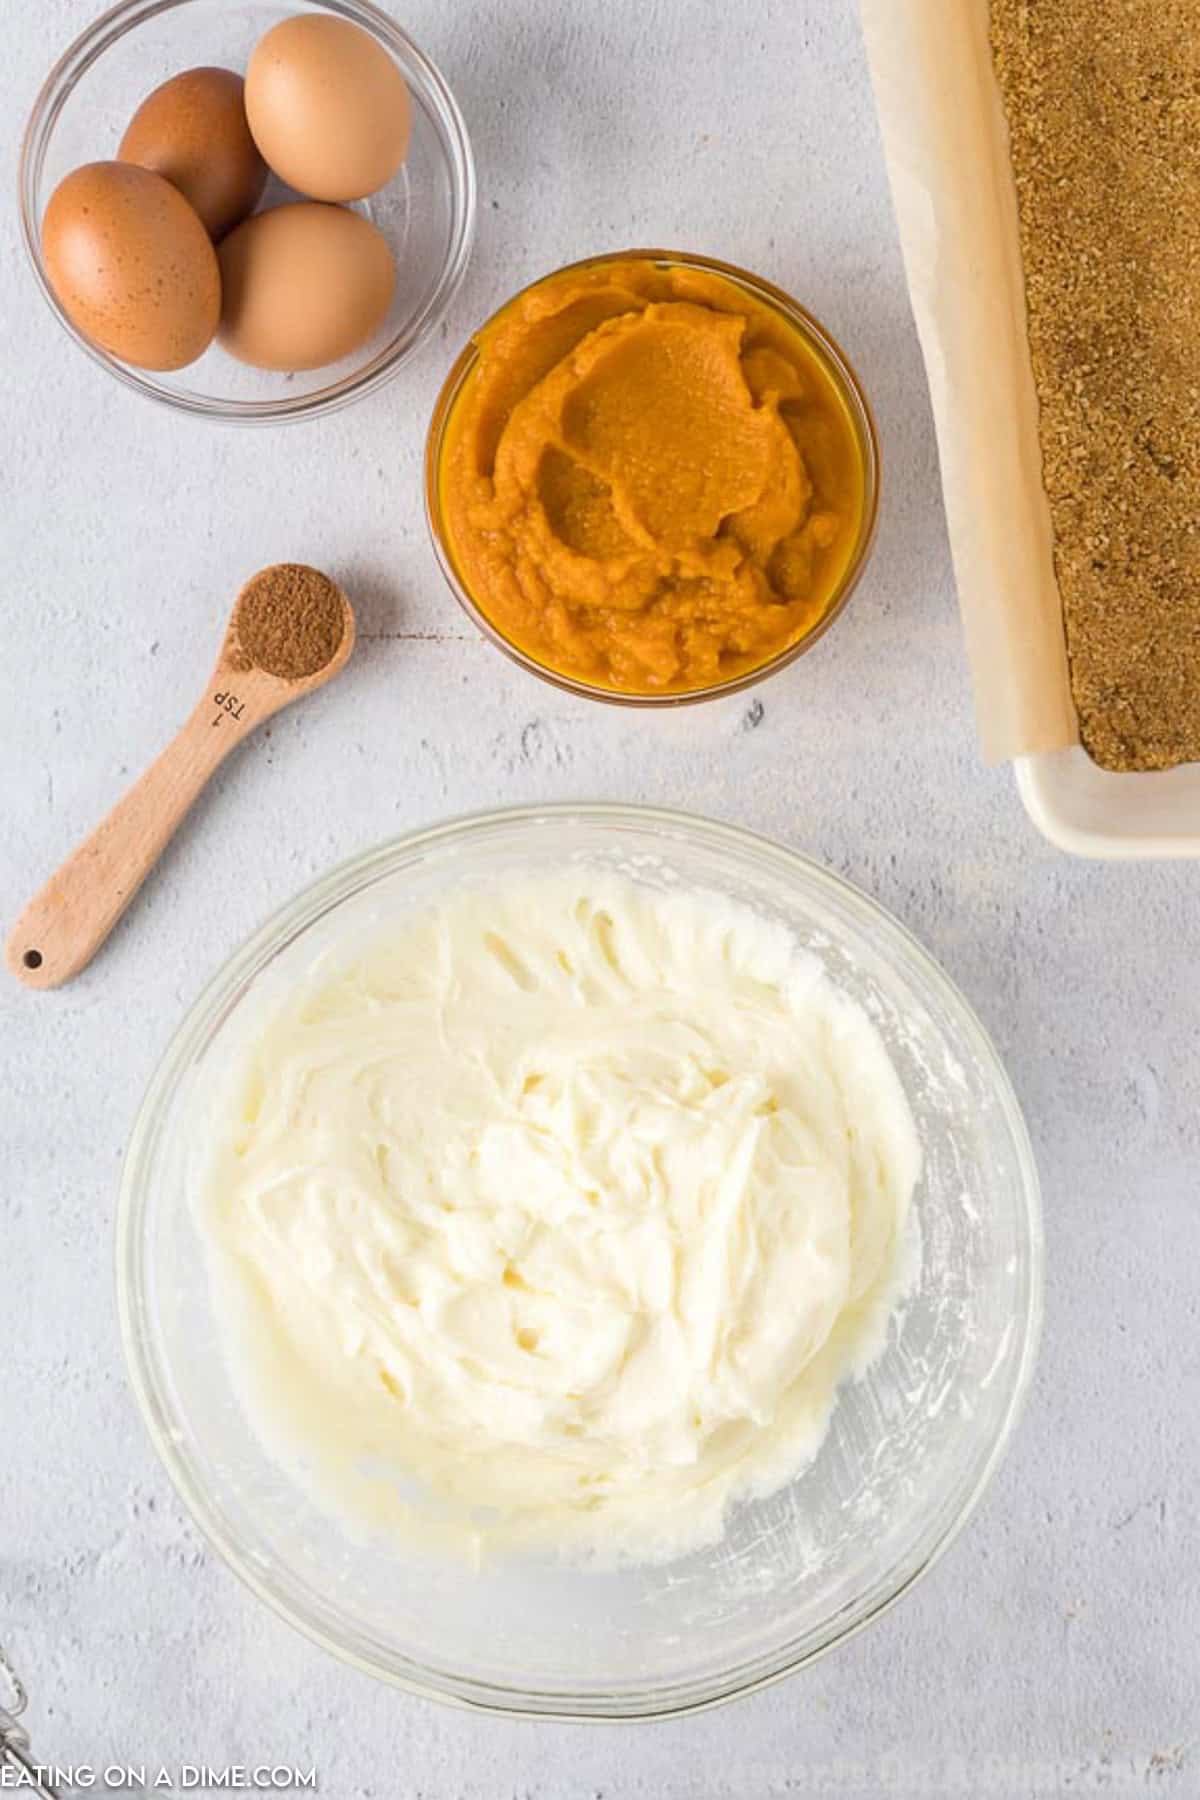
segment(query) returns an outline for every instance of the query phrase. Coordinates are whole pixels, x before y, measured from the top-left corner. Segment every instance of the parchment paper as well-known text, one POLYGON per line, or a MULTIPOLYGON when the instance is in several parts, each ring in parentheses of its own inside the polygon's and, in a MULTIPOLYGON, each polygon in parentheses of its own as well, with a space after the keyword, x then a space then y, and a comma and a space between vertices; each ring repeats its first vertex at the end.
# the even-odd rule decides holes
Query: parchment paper
POLYGON ((862 21, 913 309, 931 390, 949 532, 983 750, 989 762, 1077 743, 1077 723, 1069 685, 1061 603, 1053 568, 1050 517, 1042 479, 1035 390, 1028 348, 1016 204, 1005 121, 988 42, 988 0, 860 0, 862 21))

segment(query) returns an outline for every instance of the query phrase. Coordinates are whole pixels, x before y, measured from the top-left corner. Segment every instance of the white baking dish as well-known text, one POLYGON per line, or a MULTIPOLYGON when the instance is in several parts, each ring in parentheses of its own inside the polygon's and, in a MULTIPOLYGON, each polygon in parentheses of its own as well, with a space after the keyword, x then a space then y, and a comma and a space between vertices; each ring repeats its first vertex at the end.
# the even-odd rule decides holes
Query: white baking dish
POLYGON ((947 518, 984 752, 990 761, 1014 760, 1018 790, 1034 824, 1055 845, 1075 855, 1111 858, 1200 857, 1200 762, 1166 772, 1116 774, 1099 768, 1078 744, 1037 429, 1037 404, 1028 352, 1016 204, 1004 117, 991 63, 986 0, 859 0, 915 321, 925 358, 937 434, 947 518))
POLYGON ((1200 858, 1200 764, 1192 763, 1168 771, 1143 773, 1116 773, 1100 769, 1080 746, 1064 750, 1023 756, 1015 759, 1017 786, 1031 820, 1049 841, 1072 854, 1098 858, 1200 858))

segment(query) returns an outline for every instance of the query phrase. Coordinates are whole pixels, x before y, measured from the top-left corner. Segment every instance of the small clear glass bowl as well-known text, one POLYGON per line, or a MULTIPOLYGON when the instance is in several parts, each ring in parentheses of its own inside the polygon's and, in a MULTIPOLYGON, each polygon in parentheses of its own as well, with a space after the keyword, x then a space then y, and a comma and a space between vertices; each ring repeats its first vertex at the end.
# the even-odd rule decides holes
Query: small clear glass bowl
POLYGON ((587 698, 624 706, 671 707, 720 698, 746 689, 791 664, 819 641, 845 608, 866 567, 875 537, 880 494, 880 449, 874 417, 857 373, 837 343, 819 322, 791 296, 760 277, 734 265, 701 255, 658 249, 633 249, 588 257, 542 277, 506 301, 479 330, 484 330, 527 293, 576 270, 587 271, 612 263, 636 260, 720 275, 780 315, 802 337, 828 373, 845 406, 857 440, 863 471, 863 499, 856 541, 842 577, 819 621, 803 637, 760 665, 730 679, 683 692, 636 693, 581 681, 537 660, 497 628, 461 576, 450 543, 442 502, 440 477, 446 436, 457 404, 477 368, 479 353, 475 336, 463 348, 447 376, 432 414, 426 445, 425 472, 426 516, 442 574, 463 609, 485 636, 519 666, 562 690, 587 698))
MULTIPOLYGON (((364 0, 122 0, 82 33, 53 67, 37 98, 23 140, 18 173, 23 238, 40 288, 67 333, 98 363, 126 386, 178 411, 219 422, 270 424, 324 414, 374 390, 391 378, 443 317, 467 267, 475 226, 476 199, 474 166, 466 127, 456 102, 438 70, 387 14, 364 0), (159 83, 191 67, 218 64, 243 73, 255 43, 276 22, 300 12, 334 14, 366 29, 399 65, 413 99, 410 151, 399 173, 385 188, 354 207, 382 231, 397 258, 397 288, 388 317, 368 345, 339 363, 313 371, 282 373, 249 368, 213 343, 200 359, 178 372, 161 373, 134 368, 106 352, 74 327, 50 287, 41 250, 41 220, 50 195, 65 175, 83 163, 115 157, 124 130, 137 106, 159 83)), ((293 196, 272 177, 262 205, 293 196)))
POLYGON ((973 1512, 1007 1444, 1033 1369, 1040 1316, 1043 1253, 1037 1176, 1026 1130, 1003 1067, 971 1009, 916 941, 873 901, 802 855, 736 828, 668 811, 611 804, 495 812, 407 835, 344 864, 293 899, 231 959, 193 1006, 152 1081, 130 1141, 118 1209, 117 1266, 120 1321, 132 1383, 157 1450, 202 1532, 252 1590, 310 1638, 359 1667, 415 1692, 493 1712, 557 1718, 641 1719, 698 1710, 797 1670, 880 1615, 934 1563, 973 1512), (914 1201, 921 1248, 919 1279, 892 1319, 885 1350, 866 1374, 843 1385, 819 1457, 776 1495, 734 1506, 721 1543, 666 1564, 603 1571, 535 1559, 499 1559, 479 1569, 354 1531, 298 1487, 265 1452, 242 1410, 213 1304, 191 1196, 204 1155, 208 1101, 240 1037, 326 946, 466 886, 584 863, 647 882, 726 893, 789 927, 875 1019, 905 1086, 923 1143, 926 1164, 914 1201))

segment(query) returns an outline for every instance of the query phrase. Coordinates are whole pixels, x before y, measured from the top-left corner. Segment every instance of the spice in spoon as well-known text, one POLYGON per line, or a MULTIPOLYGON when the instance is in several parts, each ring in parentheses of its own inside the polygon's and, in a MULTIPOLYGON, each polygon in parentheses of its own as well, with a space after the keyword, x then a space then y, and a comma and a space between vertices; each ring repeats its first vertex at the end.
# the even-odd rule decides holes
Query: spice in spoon
POLYGON ((304 564, 281 563, 260 571, 242 590, 234 615, 230 660, 243 667, 255 667, 284 680, 300 680, 327 666, 340 647, 346 631, 346 611, 343 593, 325 574, 304 564))

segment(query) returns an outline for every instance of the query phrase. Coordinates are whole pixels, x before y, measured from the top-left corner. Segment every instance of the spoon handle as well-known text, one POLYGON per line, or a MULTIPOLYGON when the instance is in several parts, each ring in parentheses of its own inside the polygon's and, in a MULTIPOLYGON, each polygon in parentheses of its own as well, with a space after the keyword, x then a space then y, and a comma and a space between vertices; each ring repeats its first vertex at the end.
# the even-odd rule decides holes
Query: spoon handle
POLYGON ((25 909, 8 935, 4 955, 10 971, 29 987, 45 989, 63 984, 85 967, 108 937, 216 767, 261 719, 262 710, 244 705, 239 713, 225 707, 225 694, 206 694, 174 739, 86 839, 73 852, 25 909))

